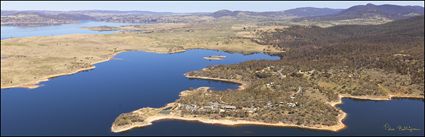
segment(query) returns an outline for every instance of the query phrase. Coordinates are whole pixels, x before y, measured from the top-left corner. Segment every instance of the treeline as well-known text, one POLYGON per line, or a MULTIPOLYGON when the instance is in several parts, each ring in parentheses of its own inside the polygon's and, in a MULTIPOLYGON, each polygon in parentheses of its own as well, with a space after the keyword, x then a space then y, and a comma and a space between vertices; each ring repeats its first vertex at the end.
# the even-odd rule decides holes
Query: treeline
POLYGON ((424 16, 418 16, 404 20, 400 20, 381 25, 356 25, 336 26, 328 28, 297 26, 275 32, 262 34, 260 39, 263 44, 269 44, 284 48, 289 48, 291 51, 282 54, 285 62, 302 67, 321 69, 326 69, 332 67, 347 67, 353 70, 363 68, 377 68, 392 72, 396 72, 405 75, 410 75, 415 83, 424 83, 424 16))

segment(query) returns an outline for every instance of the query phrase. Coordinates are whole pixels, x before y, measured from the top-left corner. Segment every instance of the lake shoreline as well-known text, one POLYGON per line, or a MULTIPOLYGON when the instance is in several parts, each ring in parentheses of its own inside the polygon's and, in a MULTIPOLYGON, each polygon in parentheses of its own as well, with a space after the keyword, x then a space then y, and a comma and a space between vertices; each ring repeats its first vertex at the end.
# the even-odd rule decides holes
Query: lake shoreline
MULTIPOLYGON (((309 126, 303 126, 292 124, 280 123, 282 122, 276 123, 270 123, 254 121, 242 120, 230 120, 226 119, 220 120, 206 118, 202 117, 194 116, 186 116, 184 117, 176 115, 159 115, 147 118, 144 122, 148 122, 146 123, 136 123, 129 126, 123 127, 118 127, 112 126, 111 129, 112 132, 117 133, 127 131, 136 128, 146 127, 147 126, 152 125, 153 122, 164 120, 177 120, 190 121, 194 121, 206 124, 213 124, 229 126, 253 125, 268 126, 279 127, 283 127, 300 128, 316 130, 331 131, 336 132, 341 130, 345 128, 345 125, 338 125, 340 124, 333 126, 313 126, 315 127, 309 126)), ((341 119, 345 118, 345 112, 343 115, 339 116, 341 119)))
MULTIPOLYGON (((246 54, 257 53, 271 53, 280 52, 280 50, 270 45, 263 45, 242 37, 228 39, 227 37, 236 31, 230 30, 223 33, 222 27, 210 30, 209 33, 203 33, 205 26, 198 26, 189 29, 194 31, 187 31, 187 27, 178 27, 171 30, 162 30, 161 28, 171 25, 169 24, 157 24, 151 25, 156 28, 152 33, 121 32, 100 32, 87 30, 81 27, 102 26, 110 26, 101 22, 99 25, 95 23, 83 25, 79 24, 72 26, 63 26, 73 29, 62 32, 58 27, 56 32, 45 32, 39 35, 31 33, 26 33, 11 35, 7 35, 1 40, 2 44, 2 55, 15 56, 23 55, 26 57, 2 59, 2 61, 10 64, 3 65, 1 89, 14 88, 36 88, 39 82, 46 81, 52 77, 73 74, 83 70, 92 69, 87 66, 69 66, 69 64, 76 63, 87 63, 83 65, 91 65, 95 64, 94 60, 104 59, 115 51, 130 51, 132 50, 158 53, 173 53, 180 52, 192 49, 203 49, 216 50, 246 54), (27 63, 22 63, 15 60, 29 60, 40 63, 35 64, 27 63), (42 49, 38 47, 53 47, 47 48, 42 51, 36 51, 42 49), (79 54, 79 50, 85 50, 84 55, 79 54), (19 50, 23 46, 27 46, 26 50, 19 50), (183 35, 182 37, 174 35, 175 33, 183 35), (71 58, 77 58, 81 61, 75 61, 71 58), (173 39, 180 39, 177 44, 173 39), (56 69, 58 66, 67 68, 56 69), (33 56, 34 52, 38 56, 33 56), (41 69, 44 67, 51 69, 41 69)), ((13 28, 7 31, 15 31, 13 28)))
POLYGON ((248 88, 248 84, 245 82, 238 80, 225 79, 217 78, 205 77, 195 76, 191 76, 187 73, 186 73, 183 75, 187 78, 192 79, 196 79, 211 80, 217 81, 228 82, 232 83, 239 84, 238 89, 238 90, 242 90, 246 88, 247 86, 248 88))
POLYGON ((63 76, 70 75, 85 71, 97 68, 93 65, 100 63, 109 61, 113 59, 114 57, 115 56, 120 53, 127 52, 125 51, 121 51, 113 54, 105 59, 104 59, 90 63, 91 66, 86 68, 76 69, 78 70, 72 70, 69 72, 62 73, 50 75, 46 76, 41 79, 37 80, 22 84, 15 85, 9 86, 2 86, 1 89, 16 88, 26 88, 31 89, 38 88, 40 83, 43 82, 47 81, 53 78, 63 76))
MULTIPOLYGON (((38 88, 40 83, 43 82, 47 81, 52 78, 63 76, 70 75, 89 70, 94 69, 96 69, 94 65, 99 63, 106 62, 111 60, 117 55, 124 52, 136 51, 147 52, 155 53, 160 54, 173 54, 185 52, 189 50, 203 49, 206 50, 213 50, 215 49, 201 48, 185 48, 183 49, 176 50, 165 52, 167 51, 157 50, 151 50, 153 49, 147 50, 125 50, 116 52, 108 56, 107 58, 96 61, 90 62, 90 67, 77 69, 75 70, 69 70, 69 72, 67 72, 55 74, 45 76, 37 80, 32 81, 21 84, 9 85, 0 87, 1 89, 20 88, 24 88, 31 89, 38 88)), ((217 79, 205 77, 206 78, 197 77, 197 79, 205 79, 221 81, 226 81, 226 79, 217 79)), ((237 84, 244 83, 241 81, 233 82, 234 83, 239 83, 237 84)), ((241 85, 243 86, 239 88, 245 88, 243 87, 247 85, 241 85)), ((223 51, 226 52, 231 52, 229 51, 223 51)), ((232 81, 228 81, 226 82, 230 82, 232 81)))
MULTIPOLYGON (((192 116, 184 117, 176 115, 171 114, 167 115, 158 114, 158 115, 151 116, 145 119, 143 123, 136 123, 126 126, 122 127, 112 126, 111 129, 112 132, 117 133, 122 132, 136 128, 148 126, 152 124, 152 122, 163 120, 177 120, 192 121, 196 121, 207 124, 216 124, 228 126, 249 125, 273 126, 278 127, 286 127, 303 128, 307 129, 318 130, 331 131, 336 132, 346 128, 345 124, 342 122, 346 117, 347 114, 340 109, 340 114, 337 116, 338 124, 331 126, 326 126, 320 125, 310 126, 291 124, 279 122, 277 123, 269 123, 258 121, 238 120, 220 119, 222 120, 205 118, 206 117, 192 116)), ((201 79, 228 82, 240 84, 238 90, 242 90, 246 88, 248 84, 245 82, 239 80, 229 79, 214 78, 208 77, 192 76, 185 72, 185 77, 192 79, 201 79)), ((173 102, 168 104, 163 107, 157 109, 159 110, 174 106, 176 102, 173 102)), ((185 90, 185 91, 180 92, 180 97, 188 95, 190 91, 185 90)), ((138 113, 138 111, 144 108, 131 112, 129 113, 138 113)), ((204 86, 199 88, 205 88, 204 86)), ((210 89, 207 86, 206 89, 210 89)))
MULTIPOLYGON (((20 88, 34 89, 40 87, 39 83, 48 81, 53 78, 63 76, 76 74, 80 72, 91 70, 96 68, 95 65, 96 64, 106 62, 111 60, 117 55, 121 53, 133 51, 141 51, 139 50, 129 50, 125 51, 122 51, 116 52, 113 54, 104 59, 96 61, 90 63, 90 67, 77 69, 78 70, 71 70, 68 72, 61 73, 57 74, 48 75, 38 80, 36 80, 22 84, 13 85, 9 86, 2 86, 1 89, 20 88)), ((144 52, 149 52, 161 54, 171 54, 184 52, 191 49, 185 49, 183 50, 176 51, 170 52, 152 51, 146 51, 144 52)))
MULTIPOLYGON (((338 109, 339 113, 337 117, 337 122, 338 124, 330 126, 316 125, 309 126, 284 123, 280 122, 276 123, 269 123, 258 121, 239 120, 221 119, 212 119, 199 116, 191 116, 193 115, 185 116, 181 116, 173 114, 163 115, 165 114, 159 114, 147 117, 143 122, 135 123, 126 126, 118 127, 113 124, 111 128, 111 132, 117 133, 127 131, 136 128, 146 127, 147 126, 152 125, 152 123, 156 121, 167 120, 176 120, 191 121, 195 121, 207 124, 216 124, 228 126, 249 125, 273 126, 278 127, 287 127, 302 128, 307 129, 328 131, 337 132, 348 127, 342 122, 347 118, 348 114, 341 109, 336 106, 343 104, 343 98, 357 99, 362 100, 372 100, 376 101, 387 100, 391 100, 394 98, 419 99, 424 99, 424 97, 422 96, 392 95, 385 96, 381 97, 367 96, 360 96, 344 95, 338 94, 338 101, 332 102, 325 102, 328 104, 338 109)), ((198 79, 213 80, 241 84, 237 90, 242 90, 246 88, 248 84, 245 82, 239 80, 229 79, 213 78, 209 77, 191 76, 187 73, 184 73, 185 77, 192 79, 198 79)), ((159 110, 175 106, 175 101, 160 108, 156 108, 159 110)), ((190 90, 186 90, 181 92, 180 93, 180 97, 190 94, 190 90)), ((137 110, 129 113, 141 113, 137 111, 143 110, 144 108, 137 110)), ((204 88, 203 86, 199 88, 204 88)), ((208 87, 205 88, 208 89, 208 87)))

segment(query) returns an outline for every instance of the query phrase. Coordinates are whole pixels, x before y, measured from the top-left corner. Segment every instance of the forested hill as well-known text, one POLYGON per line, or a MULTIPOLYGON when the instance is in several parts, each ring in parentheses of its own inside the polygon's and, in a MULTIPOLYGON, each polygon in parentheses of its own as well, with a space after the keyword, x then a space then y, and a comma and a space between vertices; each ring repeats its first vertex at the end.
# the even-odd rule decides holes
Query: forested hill
POLYGON ((326 21, 335 20, 344 20, 357 19, 378 18, 384 18, 392 20, 406 19, 407 18, 418 15, 424 15, 424 8, 420 6, 410 6, 388 5, 390 4, 380 5, 369 4, 365 5, 357 5, 344 10, 336 14, 330 15, 311 17, 297 19, 300 20, 322 20, 320 21, 328 20, 326 21))
POLYGON ((264 34, 261 40, 266 44, 272 44, 284 48, 289 49, 289 51, 283 54, 284 58, 282 62, 294 64, 306 68, 325 69, 331 67, 347 67, 354 70, 364 68, 376 68, 411 76, 414 82, 423 84, 424 80, 424 16, 417 16, 411 18, 395 21, 380 25, 351 25, 337 26, 326 28, 297 26, 271 33, 264 34))
MULTIPOLYGON (((312 44, 317 45, 323 44, 328 45, 328 42, 333 42, 345 39, 345 40, 362 38, 372 40, 372 36, 373 38, 382 37, 380 38, 394 37, 407 37, 404 35, 420 37, 423 37, 424 31, 420 28, 424 28, 424 15, 413 17, 408 19, 395 21, 380 25, 345 25, 337 26, 326 28, 322 28, 314 26, 296 26, 289 28, 285 30, 281 30, 274 33, 268 33, 264 34, 262 40, 269 44, 284 44, 287 46, 307 46, 312 44)), ((389 41, 393 41, 398 42, 393 39, 388 39, 389 41)))
MULTIPOLYGON (((226 79, 234 79, 248 83, 247 88, 241 91, 229 92, 215 92, 229 103, 236 106, 243 106, 247 104, 259 104, 258 108, 262 109, 256 120, 274 121, 273 120, 295 121, 299 124, 307 124, 318 119, 324 119, 318 123, 325 125, 332 125, 335 120, 334 108, 327 107, 326 102, 339 100, 341 96, 368 99, 387 99, 393 97, 403 97, 424 98, 424 15, 404 20, 400 20, 380 25, 352 25, 338 26, 326 28, 314 27, 296 26, 274 32, 264 32, 258 40, 265 44, 270 44, 282 48, 287 51, 280 54, 283 59, 276 61, 268 61, 262 60, 250 61, 238 64, 213 66, 203 70, 187 73, 192 76, 226 79), (304 106, 297 110, 284 108, 263 107, 266 101, 275 102, 291 101, 288 96, 297 94, 296 101, 304 106), (276 110, 289 111, 295 115, 280 115, 285 113, 275 113, 276 110), (313 112, 316 110, 324 110, 321 112, 313 112)), ((200 102, 210 99, 197 96, 191 96, 180 102, 187 103, 200 102)))

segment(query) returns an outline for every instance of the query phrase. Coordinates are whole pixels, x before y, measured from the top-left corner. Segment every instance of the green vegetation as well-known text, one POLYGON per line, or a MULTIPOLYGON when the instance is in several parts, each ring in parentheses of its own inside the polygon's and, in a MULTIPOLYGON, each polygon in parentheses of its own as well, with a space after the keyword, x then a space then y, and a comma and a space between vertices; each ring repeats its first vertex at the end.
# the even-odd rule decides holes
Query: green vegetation
POLYGON ((227 118, 274 123, 282 122, 304 126, 312 126, 316 125, 329 126, 338 124, 339 110, 333 106, 331 102, 337 102, 341 99, 337 95, 367 99, 387 99, 393 96, 424 98, 424 55, 423 51, 424 47, 424 16, 412 18, 393 22, 381 25, 365 25, 337 26, 328 28, 296 26, 273 32, 266 32, 258 39, 259 43, 268 44, 288 50, 287 52, 278 54, 284 58, 278 61, 251 61, 239 64, 213 66, 203 70, 190 72, 188 76, 217 78, 241 81, 249 84, 244 90, 231 90, 220 92, 209 91, 205 92, 196 92, 182 97, 175 102, 180 104, 177 110, 186 115, 199 115, 206 116, 212 119, 227 118))

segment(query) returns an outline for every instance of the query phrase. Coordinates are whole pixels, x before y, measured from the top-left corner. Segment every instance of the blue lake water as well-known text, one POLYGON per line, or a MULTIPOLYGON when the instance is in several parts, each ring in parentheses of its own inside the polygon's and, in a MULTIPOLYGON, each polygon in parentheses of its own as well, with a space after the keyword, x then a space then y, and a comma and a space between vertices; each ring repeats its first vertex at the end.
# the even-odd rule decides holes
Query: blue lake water
POLYGON ((131 25, 128 23, 120 23, 100 22, 87 21, 79 23, 71 24, 55 25, 49 26, 27 27, 4 26, 1 26, 1 39, 4 39, 18 37, 40 36, 62 35, 67 34, 106 34, 114 32, 115 31, 95 31, 83 29, 80 28, 83 27, 104 26, 116 26, 131 25))
MULTIPOLYGON (((420 135, 424 136, 424 100, 399 99, 388 101, 361 101, 349 99, 344 99, 341 108, 349 114, 344 122, 348 127, 340 132, 317 131, 304 129, 260 126, 237 126, 233 127, 218 125, 211 125, 194 122, 171 120, 159 121, 148 127, 131 130, 123 133, 110 133, 110 127, 112 123, 119 114, 132 111, 144 107, 160 107, 177 99, 179 93, 183 90, 204 86, 208 86, 218 90, 235 89, 239 85, 230 83, 206 80, 188 79, 183 74, 190 71, 202 69, 211 65, 224 64, 233 64, 251 60, 265 59, 270 60, 276 60, 280 58, 262 54, 256 54, 246 55, 209 50, 191 50, 186 52, 173 54, 160 54, 144 52, 126 52, 117 55, 114 60, 97 64, 95 69, 71 75, 58 77, 41 83, 41 87, 34 89, 14 88, 1 90, 1 135, 420 135), (399 126, 407 126, 420 129, 419 131, 388 131, 384 130, 385 123, 395 128, 399 126), (209 61, 202 58, 211 55, 223 55, 227 56, 224 60, 216 61, 209 61)), ((23 37, 45 35, 49 30, 44 30, 39 33, 31 34, 33 27, 28 30, 16 31, 15 36, 23 37)), ((87 30, 75 31, 67 28, 66 24, 58 27, 59 32, 51 35, 81 33, 87 30)), ((2 39, 3 37, 3 27, 2 25, 2 39)))
POLYGON ((236 89, 239 85, 215 81, 188 79, 183 74, 190 71, 201 69, 210 65, 219 64, 232 64, 255 59, 279 59, 278 57, 274 57, 263 54, 257 54, 247 55, 226 53, 221 51, 201 50, 191 50, 183 53, 171 54, 161 54, 141 52, 130 52, 122 53, 116 56, 117 59, 102 63, 96 65, 96 69, 72 75, 58 77, 46 82, 41 83, 42 87, 34 89, 25 89, 21 88, 7 89, 2 90, 1 95, 1 135, 22 134, 29 135, 33 134, 44 135, 66 134, 103 135, 111 134, 110 127, 115 118, 121 113, 135 110, 142 107, 160 107, 177 99, 180 91, 193 87, 208 86, 218 90, 222 90, 230 88, 236 89), (227 56, 226 59, 219 61, 209 61, 202 58, 209 55, 222 55, 227 56))

